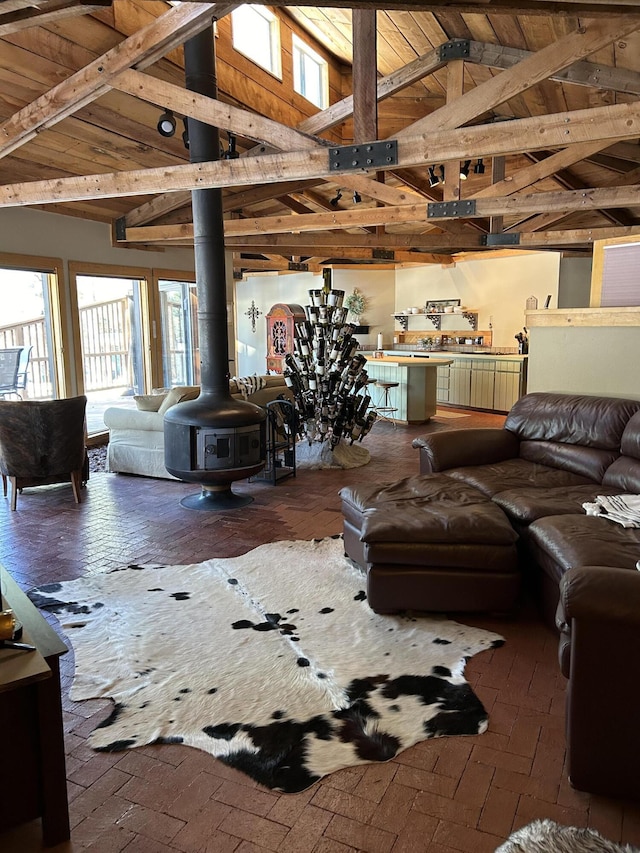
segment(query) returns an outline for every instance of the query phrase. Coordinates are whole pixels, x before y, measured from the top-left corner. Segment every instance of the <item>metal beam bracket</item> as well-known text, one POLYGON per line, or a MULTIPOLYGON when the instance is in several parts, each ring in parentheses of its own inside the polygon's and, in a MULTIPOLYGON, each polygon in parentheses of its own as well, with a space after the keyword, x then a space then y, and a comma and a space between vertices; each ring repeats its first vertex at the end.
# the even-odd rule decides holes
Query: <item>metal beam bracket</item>
POLYGON ((398 165, 397 140, 387 140, 385 141, 375 142, 329 148, 329 167, 332 172, 341 172, 361 169, 365 170, 398 165))
POLYGON ((466 39, 455 39, 442 43, 438 48, 439 57, 440 61, 444 61, 460 59, 468 59, 470 55, 470 40, 466 39))
POLYGON ((306 272, 310 269, 307 263, 299 262, 294 262, 290 261, 288 264, 288 270, 293 271, 297 271, 306 272))
POLYGON ((372 259, 387 260, 391 261, 395 260, 395 251, 391 250, 377 248, 372 250, 372 259))
POLYGON ((116 241, 126 241, 126 218, 123 216, 115 220, 114 229, 115 237, 116 241))
POLYGON ((476 202, 473 198, 469 200, 460 200, 445 202, 436 202, 427 204, 427 218, 451 218, 471 216, 476 216, 476 202))
POLYGON ((481 244, 488 247, 495 246, 508 246, 519 245, 520 241, 520 232, 512 232, 508 233, 490 233, 481 236, 481 244))

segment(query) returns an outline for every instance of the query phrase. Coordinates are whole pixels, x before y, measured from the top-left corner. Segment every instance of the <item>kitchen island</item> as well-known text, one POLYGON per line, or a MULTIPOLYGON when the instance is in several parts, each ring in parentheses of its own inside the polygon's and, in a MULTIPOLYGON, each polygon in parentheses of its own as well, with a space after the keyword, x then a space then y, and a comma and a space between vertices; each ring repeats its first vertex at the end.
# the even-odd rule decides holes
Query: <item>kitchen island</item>
MULTIPOLYGON (((390 405, 397 410, 392 420, 406 424, 418 424, 427 422, 436 412, 437 399, 438 367, 448 367, 452 362, 451 358, 432 357, 421 359, 399 355, 387 354, 381 358, 372 355, 367 357, 366 369, 370 378, 381 381, 397 382, 399 386, 389 389, 390 405)), ((374 405, 382 405, 383 390, 372 385, 370 391, 374 405)))

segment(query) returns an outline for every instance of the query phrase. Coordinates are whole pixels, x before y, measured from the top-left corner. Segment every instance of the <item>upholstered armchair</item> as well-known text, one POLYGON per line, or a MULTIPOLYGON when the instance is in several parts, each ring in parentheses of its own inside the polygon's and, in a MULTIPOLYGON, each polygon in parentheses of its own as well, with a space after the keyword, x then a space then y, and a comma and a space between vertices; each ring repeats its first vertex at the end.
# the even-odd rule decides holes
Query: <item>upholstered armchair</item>
POLYGON ((46 485, 56 483, 71 482, 76 503, 80 503, 80 490, 86 477, 85 418, 86 396, 48 401, 0 401, 0 473, 3 483, 3 495, 7 497, 7 481, 11 482, 11 511, 16 509, 18 491, 26 487, 46 485))

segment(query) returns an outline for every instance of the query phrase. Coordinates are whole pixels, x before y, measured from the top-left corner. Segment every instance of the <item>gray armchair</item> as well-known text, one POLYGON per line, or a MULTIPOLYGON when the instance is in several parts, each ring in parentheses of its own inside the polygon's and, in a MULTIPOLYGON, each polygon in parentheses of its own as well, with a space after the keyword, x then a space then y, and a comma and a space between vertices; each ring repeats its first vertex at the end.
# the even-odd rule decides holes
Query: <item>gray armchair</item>
POLYGON ((80 490, 86 479, 85 412, 87 401, 85 395, 73 398, 48 401, 0 401, 0 473, 3 483, 3 495, 7 496, 7 480, 11 483, 11 511, 16 509, 18 491, 26 487, 46 485, 56 483, 71 482, 76 503, 80 503, 80 490))

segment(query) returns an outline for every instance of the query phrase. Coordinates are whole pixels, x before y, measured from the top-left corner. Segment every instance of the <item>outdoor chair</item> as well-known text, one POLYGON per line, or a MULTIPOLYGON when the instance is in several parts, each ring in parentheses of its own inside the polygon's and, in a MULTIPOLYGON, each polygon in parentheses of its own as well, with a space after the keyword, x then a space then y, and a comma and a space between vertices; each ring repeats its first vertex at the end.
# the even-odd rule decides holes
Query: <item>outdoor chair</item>
POLYGON ((0 397, 18 393, 18 379, 20 368, 20 360, 24 347, 14 347, 12 348, 0 349, 0 397))
POLYGON ((80 502, 80 490, 87 478, 85 435, 85 424, 86 396, 79 396, 74 398, 48 401, 0 401, 0 472, 3 484, 3 495, 7 497, 7 480, 11 483, 11 510, 16 510, 18 489, 21 493, 23 488, 66 482, 71 483, 76 504, 80 502))

